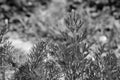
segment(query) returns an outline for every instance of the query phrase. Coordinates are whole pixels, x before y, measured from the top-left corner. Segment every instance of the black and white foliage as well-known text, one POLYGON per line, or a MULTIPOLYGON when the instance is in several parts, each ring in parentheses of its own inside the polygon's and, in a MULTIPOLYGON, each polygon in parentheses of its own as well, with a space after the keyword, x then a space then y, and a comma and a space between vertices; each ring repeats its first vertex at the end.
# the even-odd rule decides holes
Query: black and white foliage
POLYGON ((84 20, 80 17, 81 15, 73 11, 72 13, 68 14, 69 15, 65 18, 65 22, 66 26, 71 34, 70 36, 67 32, 62 32, 62 37, 66 40, 64 41, 57 41, 55 40, 50 38, 45 41, 41 41, 33 47, 29 55, 28 54, 29 58, 27 62, 19 67, 17 72, 15 74, 15 80, 61 80, 59 79, 66 80, 119 80, 120 78, 120 66, 117 65, 117 58, 112 50, 109 49, 107 50, 106 51, 104 45, 100 45, 99 43, 94 42, 90 42, 90 41, 87 36, 89 35, 88 33, 88 29, 84 24, 84 20), (95 55, 91 56, 95 59, 94 60, 91 58, 86 58, 91 55, 91 53, 95 55), (91 49, 93 45, 94 45, 98 46, 94 49, 96 50, 91 49), (102 56, 105 52, 106 54, 106 56, 102 56))

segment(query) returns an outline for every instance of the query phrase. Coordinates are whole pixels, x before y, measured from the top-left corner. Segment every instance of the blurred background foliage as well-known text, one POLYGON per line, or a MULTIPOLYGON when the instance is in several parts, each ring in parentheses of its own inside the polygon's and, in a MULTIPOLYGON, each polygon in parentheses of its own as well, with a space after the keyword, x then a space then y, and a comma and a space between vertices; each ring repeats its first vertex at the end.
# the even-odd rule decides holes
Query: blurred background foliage
POLYGON ((86 19, 88 23, 86 25, 92 26, 90 28, 94 27, 97 28, 109 26, 108 27, 115 25, 118 29, 119 21, 119 0, 60 0, 62 1, 56 0, 11 0, 1 0, 0 3, 0 19, 1 21, 5 21, 6 24, 9 24, 10 28, 10 33, 7 35, 9 36, 12 34, 14 34, 14 36, 21 39, 25 41, 29 41, 28 40, 34 43, 34 40, 38 41, 41 38, 45 38, 49 36, 50 37, 55 37, 53 38, 60 36, 60 31, 65 31, 66 29, 66 27, 64 25, 64 21, 63 19, 66 14, 66 12, 70 12, 73 10, 78 11, 78 13, 82 14, 85 19, 86 19), (97 27, 98 26, 100 27, 97 27))
MULTIPOLYGON (((80 74, 78 71, 82 69, 75 70, 74 69, 80 65, 76 65, 78 64, 82 64, 84 65, 80 68, 86 67, 85 68, 85 71, 87 71, 90 73, 85 73, 81 80, 99 80, 100 76, 103 76, 98 74, 105 74, 104 79, 109 80, 119 80, 119 67, 115 68, 111 66, 116 66, 116 63, 113 65, 109 65, 115 63, 110 60, 114 58, 114 60, 119 65, 120 65, 119 61, 120 51, 120 44, 119 46, 120 40, 120 1, 118 0, 0 0, 0 32, 2 32, 3 28, 7 26, 9 30, 4 36, 5 41, 7 38, 11 43, 10 45, 15 47, 13 50, 12 56, 13 62, 11 62, 13 68, 14 66, 15 68, 16 74, 16 79, 19 80, 35 80, 39 79, 43 80, 47 79, 46 75, 50 75, 48 76, 52 78, 51 79, 48 80, 57 80, 57 78, 57 74, 60 74, 61 76, 66 75, 65 80, 79 80, 81 72, 80 74), (57 50, 50 51, 45 49, 46 53, 51 53, 51 55, 55 55, 60 59, 56 60, 52 60, 41 65, 38 64, 40 68, 36 67, 35 69, 35 64, 37 65, 37 60, 32 62, 31 61, 29 65, 27 61, 29 57, 25 54, 27 53, 32 54, 37 57, 41 55, 39 53, 45 53, 42 48, 42 52, 39 52, 42 47, 42 43, 39 44, 31 50, 31 47, 35 44, 42 40, 47 41, 46 45, 50 44, 50 46, 54 46, 54 43, 58 44, 61 50, 54 53, 57 50), (82 55, 78 54, 74 55, 76 48, 80 47, 81 54, 82 53, 90 52, 89 53, 91 54, 87 56, 87 58, 94 56, 92 53, 100 46, 104 46, 104 51, 103 48, 101 53, 103 54, 96 55, 98 57, 94 61, 90 63, 88 60, 88 62, 80 63, 76 61, 80 59, 81 60, 85 55, 86 54, 82 55), (102 58, 98 56, 104 56, 108 53, 107 57, 103 58, 102 58), (92 76, 97 77, 94 79, 90 79, 92 78, 87 79, 87 77, 94 77, 92 76), (21 79, 19 78, 26 73, 26 76, 21 79), (72 52, 70 56, 70 51, 66 51, 72 48, 72 52), (97 73, 97 72, 93 70, 96 69, 97 67, 98 72, 102 72, 101 73, 97 73), (114 73, 110 72, 113 69, 115 69, 114 73), (52 70, 52 69, 53 67, 58 69, 56 70, 52 70), (53 43, 53 44, 49 43, 52 39, 53 43), (91 75, 94 71, 95 75, 91 75), (110 62, 105 61, 107 60, 108 58, 110 62), (81 44, 77 45, 76 44, 80 42, 80 43, 81 44), (103 72, 100 70, 104 68, 103 72), (59 72, 58 73, 54 73, 54 71, 59 72), (67 64, 71 64, 68 67, 67 64), (20 70, 24 68, 25 68, 25 70, 20 70), (73 70, 73 73, 69 72, 73 70), (106 76, 111 76, 111 78, 110 78, 106 76), (48 68, 50 65, 51 69, 48 68), (22 73, 18 71, 23 71, 23 72, 22 73), (44 74, 44 76, 40 76, 41 74, 43 75, 44 74), (111 50, 114 52, 109 52, 111 50), (24 72, 26 69, 27 70, 28 71, 24 72), (50 74, 52 73, 51 71, 55 74, 50 74), (112 55, 112 58, 109 57, 112 55), (56 77, 53 78, 53 76, 56 76, 56 77), (87 66, 85 67, 85 63, 87 66), (47 73, 43 73, 45 72, 49 72, 47 73), (33 75, 33 77, 29 76, 33 75), (80 58, 78 57, 83 56, 80 58), (66 71, 63 73, 61 72, 66 71), (86 52, 83 51, 86 50, 86 52), (39 55, 37 55, 38 52, 39 55), (43 67, 46 66, 46 68, 43 67), (18 70, 16 70, 17 67, 18 70), (105 68, 108 67, 110 68, 105 68), (31 71, 29 70, 32 69, 31 71), (114 77, 112 76, 115 75, 114 77)), ((50 58, 50 55, 46 54, 44 54, 44 57, 49 56, 50 58)), ((0 36, 0 41, 3 39, 3 38, 4 37, 0 36)), ((5 33, 0 33, 3 35, 5 33)), ((33 56, 31 55, 31 60, 33 56)), ((42 62, 42 58, 41 61, 39 62, 42 62)), ((94 58, 91 59, 94 60, 94 58)))

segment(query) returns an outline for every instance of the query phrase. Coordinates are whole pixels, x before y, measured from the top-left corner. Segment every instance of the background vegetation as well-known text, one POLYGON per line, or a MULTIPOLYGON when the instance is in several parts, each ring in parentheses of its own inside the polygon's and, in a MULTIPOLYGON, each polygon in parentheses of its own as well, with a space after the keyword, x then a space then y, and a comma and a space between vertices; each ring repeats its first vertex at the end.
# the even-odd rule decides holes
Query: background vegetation
POLYGON ((120 38, 120 21, 119 23, 120 15, 119 16, 120 0, 0 0, 0 58, 0 80, 120 80, 120 52, 119 48, 120 38))

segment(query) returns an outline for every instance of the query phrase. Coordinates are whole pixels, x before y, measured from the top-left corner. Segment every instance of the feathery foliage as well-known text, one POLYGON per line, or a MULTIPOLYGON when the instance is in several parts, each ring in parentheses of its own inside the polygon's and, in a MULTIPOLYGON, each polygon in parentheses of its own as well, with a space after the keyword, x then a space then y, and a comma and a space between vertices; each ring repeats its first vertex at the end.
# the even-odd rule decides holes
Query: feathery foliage
POLYGON ((0 73, 2 76, 2 80, 6 80, 6 76, 5 75, 6 71, 10 69, 11 67, 15 67, 13 65, 14 63, 12 55, 14 52, 14 48, 9 41, 8 43, 7 41, 4 37, 4 36, 8 31, 9 27, 8 29, 8 26, 4 25, 5 26, 1 25, 0 30, 0 73))
POLYGON ((15 80, 61 80, 59 79, 66 80, 119 80, 120 76, 120 66, 117 65, 117 58, 112 50, 106 50, 104 46, 98 43, 94 42, 90 42, 90 41, 87 36, 89 35, 87 31, 88 31, 88 28, 83 24, 84 20, 80 16, 81 15, 75 12, 71 12, 65 19, 65 22, 66 26, 71 34, 70 36, 67 32, 60 33, 62 34, 62 35, 65 39, 65 41, 54 41, 53 39, 49 39, 45 41, 41 41, 33 47, 29 56, 29 58, 28 62, 21 66, 18 71, 15 75, 15 80), (106 56, 103 56, 104 53, 106 53, 106 56), (92 57, 88 57, 92 55, 92 57), (95 47, 95 49, 92 48, 95 47))

